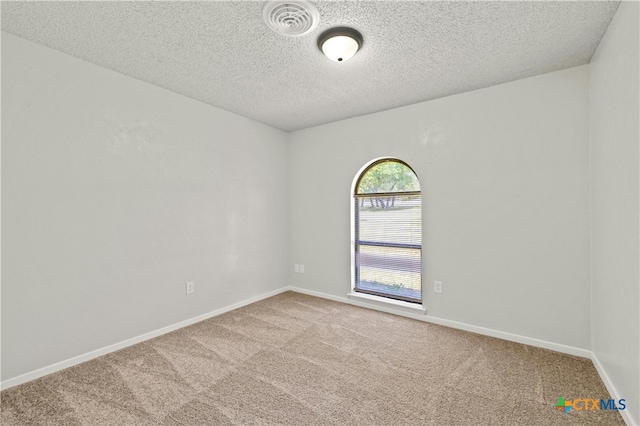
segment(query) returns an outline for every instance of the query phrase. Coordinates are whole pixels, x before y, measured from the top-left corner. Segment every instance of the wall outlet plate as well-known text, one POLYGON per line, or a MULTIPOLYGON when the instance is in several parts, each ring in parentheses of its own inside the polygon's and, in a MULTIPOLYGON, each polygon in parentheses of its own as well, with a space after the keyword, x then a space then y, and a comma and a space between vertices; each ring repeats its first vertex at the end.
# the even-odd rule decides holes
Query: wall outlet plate
POLYGON ((194 293, 195 289, 195 283, 192 281, 190 281, 186 283, 186 295, 194 293))
POLYGON ((437 293, 442 293, 442 282, 440 281, 434 281, 434 292, 437 293))

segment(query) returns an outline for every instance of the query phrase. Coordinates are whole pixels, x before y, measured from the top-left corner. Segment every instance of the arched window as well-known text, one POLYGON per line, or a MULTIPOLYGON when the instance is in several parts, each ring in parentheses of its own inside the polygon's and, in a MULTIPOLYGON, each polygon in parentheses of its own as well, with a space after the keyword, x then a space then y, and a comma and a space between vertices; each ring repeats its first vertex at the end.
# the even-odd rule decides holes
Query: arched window
POLYGON ((353 203, 354 257, 354 291, 414 303, 422 303, 421 263, 421 195, 419 181, 414 171, 405 162, 395 159, 382 159, 373 162, 360 173, 354 185, 353 203))

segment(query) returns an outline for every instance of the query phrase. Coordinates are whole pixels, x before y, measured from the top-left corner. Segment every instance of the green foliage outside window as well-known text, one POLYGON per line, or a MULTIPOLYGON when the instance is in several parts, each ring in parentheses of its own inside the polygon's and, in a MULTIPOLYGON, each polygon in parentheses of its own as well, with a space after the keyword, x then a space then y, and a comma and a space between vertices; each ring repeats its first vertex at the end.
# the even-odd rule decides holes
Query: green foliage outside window
POLYGON ((358 183, 356 194, 373 194, 378 193, 401 192, 420 191, 419 183, 415 174, 409 167, 402 163, 395 161, 383 161, 368 169, 358 183))

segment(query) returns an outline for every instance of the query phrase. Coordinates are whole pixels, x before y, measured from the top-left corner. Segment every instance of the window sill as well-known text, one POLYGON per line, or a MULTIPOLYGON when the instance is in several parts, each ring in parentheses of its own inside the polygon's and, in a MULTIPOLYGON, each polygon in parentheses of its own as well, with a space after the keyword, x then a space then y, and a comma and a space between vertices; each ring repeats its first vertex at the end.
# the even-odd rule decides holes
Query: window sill
POLYGON ((423 304, 419 304, 406 302, 387 298, 378 296, 354 292, 346 294, 349 299, 364 301, 380 306, 392 306, 400 309, 406 312, 422 314, 426 314, 426 310, 423 304))

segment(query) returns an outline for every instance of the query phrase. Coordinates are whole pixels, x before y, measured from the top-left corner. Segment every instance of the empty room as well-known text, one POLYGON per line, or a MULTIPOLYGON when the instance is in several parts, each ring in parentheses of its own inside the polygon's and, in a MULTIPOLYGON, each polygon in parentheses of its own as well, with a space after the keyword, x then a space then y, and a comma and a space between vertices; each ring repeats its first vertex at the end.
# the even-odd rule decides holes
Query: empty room
POLYGON ((633 1, 265 1, 1 1, 1 425, 640 425, 640 134, 639 41, 640 3, 633 1))

